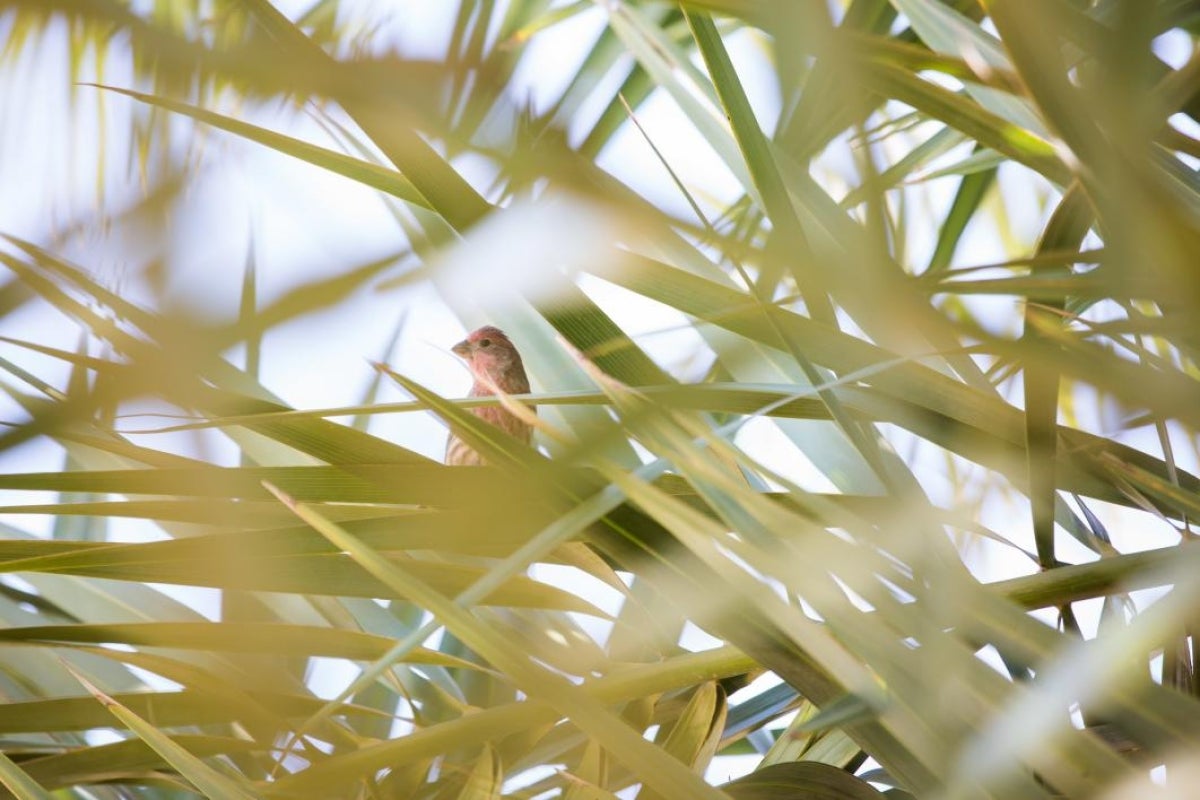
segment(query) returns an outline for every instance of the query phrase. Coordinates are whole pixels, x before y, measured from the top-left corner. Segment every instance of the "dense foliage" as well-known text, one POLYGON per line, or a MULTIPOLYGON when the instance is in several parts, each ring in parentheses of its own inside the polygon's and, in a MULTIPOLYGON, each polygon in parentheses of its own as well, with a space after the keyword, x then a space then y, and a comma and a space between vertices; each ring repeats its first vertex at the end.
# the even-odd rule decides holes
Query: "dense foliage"
MULTIPOLYGON (((1200 201, 1196 5, 1172 0, 856 0, 846 2, 461 0, 437 58, 394 53, 362 4, 318 0, 299 12, 261 0, 28 0, 0 5, 7 70, 50 40, 70 42, 62 93, 77 104, 119 97, 127 174, 102 165, 92 213, 20 238, 0 220, 2 383, 14 423, 0 432, 6 519, 0 544, 0 781, 15 798, 588 798, 1151 797, 1193 787, 1200 772, 1200 683, 1194 665, 1200 559, 1189 520, 1200 514, 1197 469, 1200 201), (249 258, 237 315, 201 314, 166 289, 180 253, 163 243, 198 210, 189 189, 235 142, 377 192, 405 249, 399 256, 341 266, 264 302, 249 258), (373 289, 389 293, 392 318, 346 317, 379 338, 422 336, 403 323, 416 291, 435 291, 467 327, 493 322, 519 344, 534 383, 540 450, 518 445, 466 412, 473 401, 449 400, 400 368, 377 365, 358 405, 327 408, 273 391, 263 366, 295 340, 262 341, 373 289), (495 466, 444 467, 379 422, 423 415, 442 419, 495 466), (615 296, 651 301, 680 346, 666 352, 611 305, 615 296), (572 24, 595 24, 586 50, 536 55, 572 24), (215 622, 168 590, 171 586, 221 590, 215 622), (128 284, 115 287, 81 241, 123 254, 128 284), (605 158, 631 136, 654 169, 627 170, 605 158), (29 469, 23 453, 53 441, 62 470, 29 469), (526 100, 532 58, 555 96, 526 100), (337 662, 354 677, 331 683, 318 667, 337 662), (68 323, 79 347, 56 344, 68 323)), ((206 233, 247 249, 242 230, 206 233)), ((21 108, 7 107, 3 127, 21 125, 21 108)))

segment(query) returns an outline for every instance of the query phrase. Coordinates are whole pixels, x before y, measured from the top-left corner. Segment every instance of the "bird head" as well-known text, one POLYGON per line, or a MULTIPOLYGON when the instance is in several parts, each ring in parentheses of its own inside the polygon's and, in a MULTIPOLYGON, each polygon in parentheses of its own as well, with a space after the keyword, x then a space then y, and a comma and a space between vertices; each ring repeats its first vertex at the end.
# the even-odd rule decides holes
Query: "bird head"
POLYGON ((492 326, 484 326, 472 332, 468 337, 451 348, 454 353, 465 360, 478 383, 480 378, 490 381, 506 393, 523 393, 528 391, 528 384, 521 358, 514 345, 502 331, 492 326))

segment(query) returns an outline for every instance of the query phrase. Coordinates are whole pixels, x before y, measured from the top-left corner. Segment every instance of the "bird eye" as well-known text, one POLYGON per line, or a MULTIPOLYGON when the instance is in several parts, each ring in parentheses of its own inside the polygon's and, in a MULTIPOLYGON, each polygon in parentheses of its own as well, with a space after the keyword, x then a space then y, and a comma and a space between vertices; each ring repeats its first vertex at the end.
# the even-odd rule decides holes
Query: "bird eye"
POLYGON ((481 339, 479 343, 480 347, 485 348, 490 347, 491 343, 490 339, 486 338, 481 339))

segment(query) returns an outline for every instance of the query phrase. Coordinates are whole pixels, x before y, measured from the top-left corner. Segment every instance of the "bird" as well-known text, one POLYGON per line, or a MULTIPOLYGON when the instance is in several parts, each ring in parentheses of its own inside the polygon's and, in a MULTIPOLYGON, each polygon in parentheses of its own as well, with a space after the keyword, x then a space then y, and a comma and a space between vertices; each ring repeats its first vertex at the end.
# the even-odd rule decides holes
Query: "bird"
MULTIPOLYGON (((467 363, 474 379, 468 397, 484 397, 497 395, 497 391, 507 394, 524 394, 529 392, 530 386, 520 354, 509 338, 498 328, 488 325, 473 332, 450 349, 467 363)), ((473 408, 470 412, 527 445, 531 443, 533 427, 500 404, 473 408)), ((443 461, 450 466, 478 466, 487 464, 485 458, 458 436, 451 432, 443 461)), ((536 407, 530 405, 530 410, 536 413, 536 407)))

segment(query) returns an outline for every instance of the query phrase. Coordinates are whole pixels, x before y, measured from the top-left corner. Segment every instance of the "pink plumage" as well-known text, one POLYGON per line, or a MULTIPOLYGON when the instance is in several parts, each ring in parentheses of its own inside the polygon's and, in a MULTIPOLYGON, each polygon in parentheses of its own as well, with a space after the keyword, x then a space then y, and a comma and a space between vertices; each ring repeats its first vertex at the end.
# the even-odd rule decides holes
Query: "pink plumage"
MULTIPOLYGON (((473 397, 494 396, 497 388, 505 394, 524 394, 529 392, 530 387, 519 352, 503 332, 492 326, 485 326, 476 330, 452 348, 453 352, 463 358, 471 370, 474 380, 468 396, 473 397)), ((527 444, 531 442, 533 428, 501 405, 471 409, 474 415, 494 425, 515 438, 527 444)), ((449 465, 481 465, 486 463, 484 458, 459 437, 451 433, 446 448, 445 463, 449 465)))

